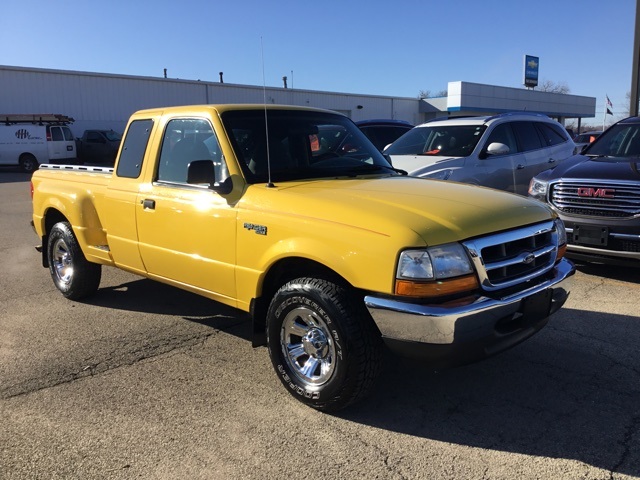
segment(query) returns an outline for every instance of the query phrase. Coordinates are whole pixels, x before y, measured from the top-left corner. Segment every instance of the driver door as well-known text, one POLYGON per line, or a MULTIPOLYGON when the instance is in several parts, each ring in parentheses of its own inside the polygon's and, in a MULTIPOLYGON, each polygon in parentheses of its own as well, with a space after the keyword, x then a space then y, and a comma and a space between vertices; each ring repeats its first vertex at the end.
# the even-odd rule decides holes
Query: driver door
POLYGON ((222 196, 204 186, 190 185, 186 183, 188 165, 191 161, 211 159, 219 165, 223 158, 214 158, 220 148, 211 125, 205 119, 177 119, 169 122, 164 132, 163 143, 154 179, 148 191, 138 193, 137 218, 140 254, 148 273, 161 279, 167 279, 208 293, 210 297, 231 305, 236 297, 235 279, 236 211, 222 196))

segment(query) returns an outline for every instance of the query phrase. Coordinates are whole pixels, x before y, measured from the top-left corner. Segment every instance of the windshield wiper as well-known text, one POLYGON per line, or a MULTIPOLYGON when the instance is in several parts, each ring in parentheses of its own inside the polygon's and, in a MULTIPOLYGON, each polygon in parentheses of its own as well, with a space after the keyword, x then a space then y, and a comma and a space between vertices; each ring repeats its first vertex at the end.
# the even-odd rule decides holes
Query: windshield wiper
POLYGON ((348 169, 348 174, 355 176, 362 174, 377 172, 381 170, 388 170, 392 171, 401 175, 409 175, 406 171, 389 166, 385 165, 363 164, 362 165, 353 167, 348 169))

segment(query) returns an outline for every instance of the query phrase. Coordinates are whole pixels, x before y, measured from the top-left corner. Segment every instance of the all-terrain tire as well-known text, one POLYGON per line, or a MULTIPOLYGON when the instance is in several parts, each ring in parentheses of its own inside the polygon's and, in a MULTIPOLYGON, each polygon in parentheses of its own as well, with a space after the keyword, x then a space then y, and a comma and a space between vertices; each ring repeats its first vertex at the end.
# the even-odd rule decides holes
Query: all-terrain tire
POLYGON ((382 359, 382 343, 380 335, 364 305, 363 300, 350 289, 327 280, 314 278, 300 278, 287 283, 278 290, 271 301, 267 315, 267 340, 270 356, 276 373, 289 392, 301 402, 322 411, 336 411, 364 398, 369 394, 381 369, 382 359))

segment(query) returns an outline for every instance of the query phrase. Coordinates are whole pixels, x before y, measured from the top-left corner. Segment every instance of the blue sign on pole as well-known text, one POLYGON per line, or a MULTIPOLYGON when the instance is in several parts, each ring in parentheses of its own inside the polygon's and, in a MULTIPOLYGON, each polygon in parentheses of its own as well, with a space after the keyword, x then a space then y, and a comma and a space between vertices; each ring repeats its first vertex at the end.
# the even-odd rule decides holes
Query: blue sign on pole
POLYGON ((524 85, 528 87, 534 87, 538 85, 539 59, 539 57, 528 55, 524 55, 524 85))

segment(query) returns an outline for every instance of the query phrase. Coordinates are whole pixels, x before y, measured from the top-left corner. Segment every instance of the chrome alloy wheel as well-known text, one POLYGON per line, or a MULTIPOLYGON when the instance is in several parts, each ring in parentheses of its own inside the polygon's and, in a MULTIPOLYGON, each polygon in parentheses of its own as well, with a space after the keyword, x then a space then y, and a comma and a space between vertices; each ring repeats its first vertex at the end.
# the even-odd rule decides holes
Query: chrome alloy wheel
POLYGON ((334 372, 336 359, 336 351, 334 343, 328 328, 324 321, 313 310, 303 307, 298 307, 289 312, 282 323, 281 336, 281 343, 285 359, 292 371, 299 380, 308 386, 320 386, 327 382, 334 372))
POLYGON ((60 238, 55 241, 52 250, 52 256, 51 261, 53 266, 53 270, 58 281, 62 284, 68 285, 71 281, 74 273, 73 258, 71 253, 64 239, 60 238))

